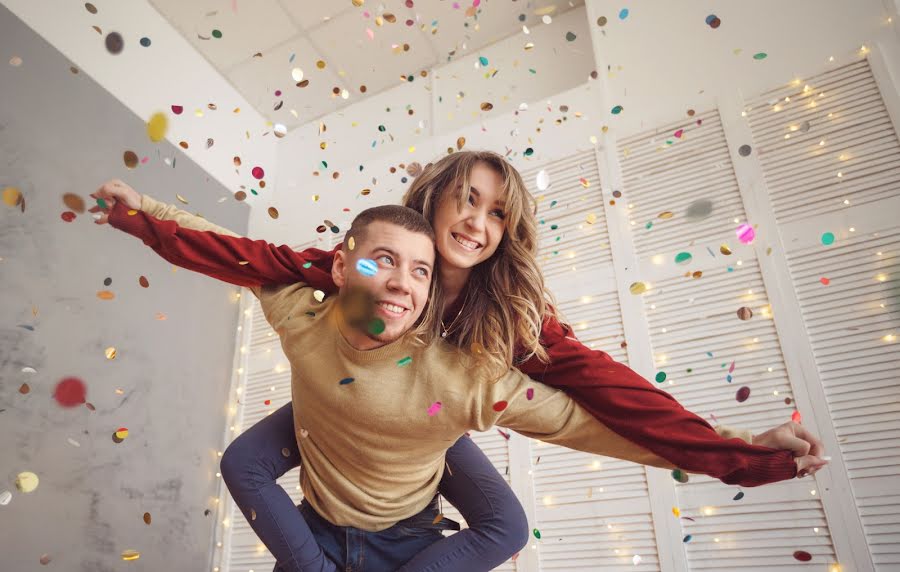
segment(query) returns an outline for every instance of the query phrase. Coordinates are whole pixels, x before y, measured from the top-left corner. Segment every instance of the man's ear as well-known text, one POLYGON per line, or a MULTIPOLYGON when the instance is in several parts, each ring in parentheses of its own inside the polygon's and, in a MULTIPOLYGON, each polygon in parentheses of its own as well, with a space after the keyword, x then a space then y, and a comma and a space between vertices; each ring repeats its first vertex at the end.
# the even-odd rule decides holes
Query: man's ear
POLYGON ((336 252, 331 271, 333 281, 339 290, 344 287, 346 280, 345 273, 347 262, 347 254, 341 249, 336 252))

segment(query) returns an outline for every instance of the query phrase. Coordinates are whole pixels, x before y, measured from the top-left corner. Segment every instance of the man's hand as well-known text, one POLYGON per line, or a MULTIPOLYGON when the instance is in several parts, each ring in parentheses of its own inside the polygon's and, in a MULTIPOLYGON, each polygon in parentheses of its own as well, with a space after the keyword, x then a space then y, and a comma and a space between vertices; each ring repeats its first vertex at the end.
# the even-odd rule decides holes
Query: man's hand
POLYGON ((90 195, 93 199, 103 199, 106 204, 106 208, 101 208, 98 204, 88 210, 92 213, 101 213, 99 217, 95 220, 96 224, 104 224, 108 223, 108 214, 117 201, 122 203, 130 209, 140 210, 141 206, 141 194, 125 183, 117 179, 113 179, 105 183, 95 192, 90 195))
POLYGON ((820 469, 828 464, 828 458, 824 456, 824 448, 822 443, 819 439, 800 424, 790 421, 767 431, 759 435, 753 435, 752 444, 778 449, 788 449, 793 452, 798 468, 797 477, 801 478, 807 475, 813 475, 820 469))

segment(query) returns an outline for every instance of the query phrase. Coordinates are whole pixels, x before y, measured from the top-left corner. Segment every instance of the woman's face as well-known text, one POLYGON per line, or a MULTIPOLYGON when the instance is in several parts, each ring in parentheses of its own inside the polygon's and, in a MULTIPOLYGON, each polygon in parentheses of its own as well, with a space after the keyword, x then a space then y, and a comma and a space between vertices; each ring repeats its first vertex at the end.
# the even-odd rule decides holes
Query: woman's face
POLYGON ((442 263, 452 268, 471 268, 491 257, 497 249, 505 231, 505 212, 501 201, 502 185, 501 175, 487 164, 479 162, 473 167, 469 175, 470 193, 469 199, 461 211, 457 210, 458 200, 456 190, 446 189, 435 213, 433 224, 436 235, 436 247, 442 263))

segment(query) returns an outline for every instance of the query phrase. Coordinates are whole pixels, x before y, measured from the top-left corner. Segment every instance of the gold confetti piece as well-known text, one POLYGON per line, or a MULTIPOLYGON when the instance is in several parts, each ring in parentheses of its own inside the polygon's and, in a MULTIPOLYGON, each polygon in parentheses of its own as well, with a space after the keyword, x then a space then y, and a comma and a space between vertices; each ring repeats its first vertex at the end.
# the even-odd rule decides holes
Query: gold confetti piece
POLYGON ((471 345, 471 351, 472 353, 477 355, 481 355, 484 353, 484 349, 483 345, 477 342, 473 342, 471 345))
POLYGON ((189 204, 187 200, 179 194, 176 194, 176 198, 182 203, 186 205, 189 204))
POLYGON ((680 517, 680 510, 678 507, 674 507, 673 506, 672 511, 675 517, 680 517))
POLYGON ((110 347, 106 348, 105 353, 106 359, 110 360, 114 360, 115 359, 117 355, 117 351, 115 347, 110 347))
POLYGON ((20 387, 19 390, 20 394, 27 395, 30 391, 30 387, 27 383, 23 383, 20 387))
POLYGON ((312 194, 312 201, 317 203, 320 197, 318 194, 314 194, 313 196, 312 194))
POLYGON ((352 1, 352 5, 356 7, 360 7, 364 5, 364 0, 350 0, 352 1))
POLYGON ((279 215, 279 214, 278 210, 274 207, 269 207, 267 210, 269 216, 273 219, 278 219, 279 215))
POLYGON ((699 271, 694 271, 692 274, 692 278, 697 279, 701 278, 702 276, 702 271, 697 270, 699 271))
POLYGON ((248 265, 249 263, 249 261, 239 261, 238 264, 243 266, 244 265, 248 265))
POLYGON ((133 216, 137 214, 139 211, 134 209, 130 209, 126 212, 129 216, 133 216))
POLYGON ((165 114, 161 112, 154 113, 147 123, 147 134, 151 141, 158 142, 164 139, 168 128, 168 120, 165 114))
POLYGON ((2 194, 4 203, 10 207, 14 207, 18 205, 21 198, 21 194, 19 190, 13 187, 5 187, 2 194))
POLYGON ((84 199, 80 196, 76 194, 72 193, 65 193, 63 196, 63 201, 67 208, 77 213, 83 213, 85 210, 85 204, 84 199))
POLYGON ((465 145, 466 141, 466 138, 462 136, 458 138, 456 142, 457 150, 462 150, 465 145))
POLYGON ((643 282, 635 282, 630 285, 629 289, 632 295, 639 295, 644 293, 647 289, 647 285, 643 282))
POLYGON ((665 220, 673 218, 674 214, 673 212, 669 211, 664 211, 658 215, 658 218, 665 220))
POLYGON ((251 521, 255 521, 256 520, 257 516, 255 509, 251 508, 251 521))
POLYGON ((482 102, 479 108, 483 111, 489 111, 493 108, 493 104, 489 102, 482 102))
POLYGON ((140 552, 135 550, 129 549, 125 550, 121 553, 121 557, 123 561, 129 561, 138 560, 140 557, 140 552))
POLYGON ((242 162, 239 156, 235 156, 233 159, 234 166, 236 167, 240 167, 242 163, 242 162))
POLYGON ((242 191, 237 191, 234 196, 237 201, 243 201, 245 200, 247 196, 246 192, 242 191))
POLYGON ((445 516, 441 513, 434 518, 432 525, 435 525, 441 521, 444 517, 445 516))
POLYGON ((355 238, 351 236, 348 240, 348 250, 353 251, 355 247, 355 238))
POLYGON ((319 69, 323 69, 327 66, 326 65, 325 61, 321 60, 318 60, 316 63, 316 67, 319 69))
POLYGON ((133 151, 129 150, 124 152, 123 156, 123 160, 125 165, 128 169, 133 169, 137 167, 139 159, 137 155, 133 151))
POLYGON ((590 213, 587 215, 586 222, 589 224, 593 224, 595 223, 597 219, 597 215, 594 213, 590 213))
POLYGON ((161 312, 157 312, 155 315, 155 319, 159 321, 165 321, 167 318, 166 314, 161 312))
POLYGON ((143 516, 143 521, 148 525, 150 525, 152 520, 151 515, 149 512, 145 512, 143 516))
POLYGON ((282 455, 286 458, 291 456, 291 452, 290 449, 286 448, 283 448, 281 451, 282 455))
POLYGON ((731 249, 730 248, 727 244, 722 244, 719 249, 722 254, 725 255, 731 255, 732 253, 731 249))
POLYGON ((15 485, 18 490, 23 493, 31 493, 39 486, 39 478, 34 472, 25 471, 18 474, 16 478, 15 485))
POLYGON ((111 300, 115 298, 115 296, 113 292, 107 290, 97 291, 97 296, 99 299, 106 300, 111 300))

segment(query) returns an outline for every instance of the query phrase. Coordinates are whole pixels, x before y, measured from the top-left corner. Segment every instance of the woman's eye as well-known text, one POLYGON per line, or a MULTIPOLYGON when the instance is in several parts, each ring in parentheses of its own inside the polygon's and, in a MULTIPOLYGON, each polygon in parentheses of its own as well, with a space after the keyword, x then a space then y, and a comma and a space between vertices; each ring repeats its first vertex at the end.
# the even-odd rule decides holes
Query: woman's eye
POLYGON ((506 215, 503 211, 498 209, 498 210, 491 211, 491 214, 501 219, 504 219, 506 215))
POLYGON ((474 196, 473 196, 470 194, 468 198, 469 205, 470 204, 474 206, 475 202, 474 196))

